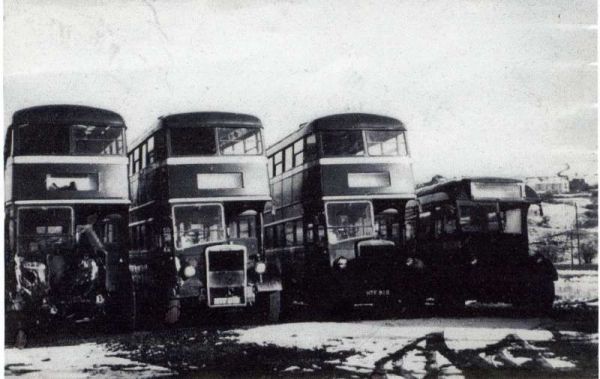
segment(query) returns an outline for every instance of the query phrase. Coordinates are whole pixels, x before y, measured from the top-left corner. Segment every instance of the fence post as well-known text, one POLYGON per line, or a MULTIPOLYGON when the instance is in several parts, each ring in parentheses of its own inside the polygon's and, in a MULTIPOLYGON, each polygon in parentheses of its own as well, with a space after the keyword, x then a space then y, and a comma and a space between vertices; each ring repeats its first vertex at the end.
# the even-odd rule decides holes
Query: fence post
POLYGON ((578 260, 580 267, 582 263, 581 259, 580 242, 579 228, 578 217, 578 209, 577 204, 578 203, 574 202, 575 210, 575 224, 577 236, 577 246, 578 260))
POLYGON ((571 230, 571 232, 566 234, 566 235, 569 240, 570 249, 571 255, 571 269, 573 269, 574 264, 574 260, 573 241, 573 233, 571 230))

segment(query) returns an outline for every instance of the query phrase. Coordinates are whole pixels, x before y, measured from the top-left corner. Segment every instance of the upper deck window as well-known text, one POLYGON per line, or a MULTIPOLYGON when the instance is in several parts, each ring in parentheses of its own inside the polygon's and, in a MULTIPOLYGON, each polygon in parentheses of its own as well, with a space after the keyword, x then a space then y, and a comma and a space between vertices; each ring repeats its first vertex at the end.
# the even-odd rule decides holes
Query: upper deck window
POLYGON ((283 153, 284 152, 280 151, 274 155, 274 176, 277 176, 283 173, 283 153))
POLYGON ((123 154, 123 134, 121 128, 97 126, 77 125, 73 125, 71 129, 75 155, 76 154, 105 155, 119 155, 123 154))
POLYGON ((170 136, 171 154, 175 156, 213 155, 216 155, 217 150, 215 138, 215 130, 211 128, 204 128, 184 127, 182 128, 175 128, 170 130, 170 136))
POLYGON ((123 132, 123 128, 119 127, 103 126, 77 125, 64 126, 50 125, 21 125, 19 129, 18 140, 19 138, 19 155, 124 155, 123 132))
POLYGON ((221 155, 258 155, 262 154, 262 143, 261 134, 259 129, 241 128, 217 128, 219 148, 221 155))
POLYGON ((240 127, 238 128, 211 128, 183 127, 170 129, 171 141, 171 154, 175 156, 208 156, 220 154, 221 155, 261 155, 263 151, 261 134, 260 130, 240 127))
POLYGON ((367 148, 369 156, 406 156, 407 154, 404 132, 397 130, 391 131, 367 131, 365 132, 367 143, 367 148))
POLYGON ((362 156, 365 152, 362 131, 358 130, 357 131, 351 130, 344 130, 342 131, 326 131, 321 133, 322 148, 324 156, 362 156))
POLYGON ((147 160, 148 166, 156 161, 156 153, 154 147, 154 135, 147 140, 147 160))

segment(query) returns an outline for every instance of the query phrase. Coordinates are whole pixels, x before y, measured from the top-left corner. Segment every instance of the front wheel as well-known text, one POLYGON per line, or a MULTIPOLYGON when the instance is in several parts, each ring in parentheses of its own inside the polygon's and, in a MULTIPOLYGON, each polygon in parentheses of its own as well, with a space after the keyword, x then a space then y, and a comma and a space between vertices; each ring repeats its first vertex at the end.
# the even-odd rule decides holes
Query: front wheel
POLYGON ((273 291, 275 292, 259 293, 256 296, 256 304, 255 304, 257 316, 259 317, 261 321, 265 321, 269 323, 275 323, 279 322, 280 317, 281 313, 281 291, 273 291))
POLYGON ((554 282, 551 278, 532 283, 526 283, 524 286, 524 293, 518 298, 513 301, 514 305, 525 309, 543 314, 549 314, 552 310, 555 297, 555 287, 554 282))
POLYGON ((554 281, 548 279, 548 280, 543 281, 533 290, 534 292, 530 295, 534 299, 533 304, 536 308, 535 310, 544 314, 549 314, 552 310, 555 297, 555 288, 554 281))
POLYGON ((107 314, 106 325, 109 330, 116 326, 117 330, 121 332, 129 332, 135 330, 137 322, 137 304, 135 291, 131 290, 132 291, 117 291, 108 294, 107 305, 108 310, 107 314))

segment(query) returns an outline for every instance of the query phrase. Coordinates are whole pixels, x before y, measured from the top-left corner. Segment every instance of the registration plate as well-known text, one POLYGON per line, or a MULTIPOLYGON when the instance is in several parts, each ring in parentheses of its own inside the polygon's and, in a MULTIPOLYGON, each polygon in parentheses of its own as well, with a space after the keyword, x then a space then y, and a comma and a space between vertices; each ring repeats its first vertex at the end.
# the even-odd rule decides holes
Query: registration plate
POLYGON ((366 292, 366 296, 389 296, 390 294, 390 290, 367 290, 366 292))
POLYGON ((214 305, 221 305, 240 304, 241 300, 239 296, 234 296, 232 297, 218 298, 214 298, 214 305))

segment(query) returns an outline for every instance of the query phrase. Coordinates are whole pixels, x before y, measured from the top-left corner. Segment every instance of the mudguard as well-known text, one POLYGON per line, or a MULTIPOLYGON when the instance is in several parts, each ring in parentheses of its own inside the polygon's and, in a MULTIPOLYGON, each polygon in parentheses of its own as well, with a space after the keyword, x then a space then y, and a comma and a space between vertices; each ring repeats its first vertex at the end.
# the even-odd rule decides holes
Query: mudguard
POLYGON ((542 277, 550 278, 555 282, 558 278, 558 273, 551 261, 547 258, 539 254, 529 257, 529 265, 532 269, 531 271, 536 274, 542 277))

